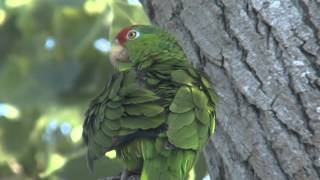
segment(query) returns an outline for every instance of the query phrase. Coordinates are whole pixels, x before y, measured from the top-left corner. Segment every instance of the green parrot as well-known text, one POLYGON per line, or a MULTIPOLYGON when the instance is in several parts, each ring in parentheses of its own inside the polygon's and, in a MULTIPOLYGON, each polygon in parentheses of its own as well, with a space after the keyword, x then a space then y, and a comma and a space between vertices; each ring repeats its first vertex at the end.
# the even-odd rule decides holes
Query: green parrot
POLYGON ((175 38, 165 31, 157 27, 142 25, 137 25, 124 28, 117 36, 116 40, 120 46, 111 56, 111 63, 119 70, 113 74, 102 93, 93 100, 86 114, 86 118, 83 125, 83 138, 88 148, 87 155, 88 165, 92 170, 94 161, 102 157, 107 151, 115 150, 118 158, 123 160, 130 175, 137 175, 142 180, 184 180, 193 166, 198 155, 215 129, 215 108, 217 101, 217 97, 206 75, 198 71, 189 63, 183 50, 175 38))

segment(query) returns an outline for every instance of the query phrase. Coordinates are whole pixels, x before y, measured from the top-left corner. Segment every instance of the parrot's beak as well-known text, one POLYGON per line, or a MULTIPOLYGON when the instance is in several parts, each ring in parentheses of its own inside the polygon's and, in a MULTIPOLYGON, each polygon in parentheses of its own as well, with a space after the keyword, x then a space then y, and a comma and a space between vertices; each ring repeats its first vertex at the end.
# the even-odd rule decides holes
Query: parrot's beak
POLYGON ((129 57, 126 49, 117 42, 117 41, 116 39, 112 46, 112 49, 110 55, 110 59, 109 57, 111 64, 115 67, 117 67, 118 62, 125 62, 129 60, 129 57))

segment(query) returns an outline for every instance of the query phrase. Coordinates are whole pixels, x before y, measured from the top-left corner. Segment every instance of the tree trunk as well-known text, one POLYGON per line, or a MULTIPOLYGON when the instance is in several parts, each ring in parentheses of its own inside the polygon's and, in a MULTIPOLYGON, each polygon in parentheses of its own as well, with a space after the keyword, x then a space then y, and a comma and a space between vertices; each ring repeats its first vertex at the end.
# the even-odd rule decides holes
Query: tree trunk
POLYGON ((215 135, 211 139, 205 150, 205 154, 211 179, 245 180, 258 179, 283 180, 281 179, 313 180, 320 179, 320 42, 320 0, 146 0, 142 2, 152 22, 170 31, 179 39, 189 58, 195 65, 203 69, 210 76, 216 90, 221 97, 217 111, 218 122, 215 135))

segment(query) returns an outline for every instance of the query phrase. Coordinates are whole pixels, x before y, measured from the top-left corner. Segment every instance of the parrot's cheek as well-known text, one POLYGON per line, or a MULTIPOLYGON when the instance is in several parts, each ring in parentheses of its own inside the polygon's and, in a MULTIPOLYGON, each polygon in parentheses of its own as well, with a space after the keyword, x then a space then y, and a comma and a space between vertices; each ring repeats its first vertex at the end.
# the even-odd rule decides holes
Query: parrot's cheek
POLYGON ((126 49, 122 46, 118 45, 119 46, 114 46, 112 49, 110 56, 110 60, 111 64, 115 67, 117 67, 117 63, 120 62, 124 62, 129 61, 129 57, 126 49))

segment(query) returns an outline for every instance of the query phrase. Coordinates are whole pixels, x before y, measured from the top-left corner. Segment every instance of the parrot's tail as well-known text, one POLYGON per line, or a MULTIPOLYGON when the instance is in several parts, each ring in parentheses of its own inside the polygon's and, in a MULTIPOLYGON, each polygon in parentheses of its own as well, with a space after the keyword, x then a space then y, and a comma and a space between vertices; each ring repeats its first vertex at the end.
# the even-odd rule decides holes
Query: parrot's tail
POLYGON ((193 150, 182 149, 171 146, 166 148, 167 140, 160 138, 156 139, 143 138, 137 139, 131 142, 125 147, 121 151, 121 156, 125 162, 127 166, 128 170, 133 172, 137 169, 141 169, 141 180, 187 180, 189 172, 192 168, 194 164, 197 157, 197 152, 193 150))
POLYGON ((141 176, 141 180, 187 180, 188 175, 195 161, 196 157, 196 152, 189 150, 174 150, 174 152, 171 152, 169 156, 168 157, 161 155, 157 155, 156 157, 144 160, 142 170, 141 176))

